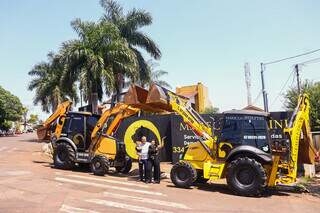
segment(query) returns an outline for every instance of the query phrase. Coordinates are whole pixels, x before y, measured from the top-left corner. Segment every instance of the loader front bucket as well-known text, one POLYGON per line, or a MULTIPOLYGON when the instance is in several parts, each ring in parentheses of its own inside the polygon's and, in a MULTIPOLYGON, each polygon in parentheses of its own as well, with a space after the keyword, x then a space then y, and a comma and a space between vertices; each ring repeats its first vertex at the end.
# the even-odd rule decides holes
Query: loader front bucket
POLYGON ((49 136, 48 131, 46 127, 39 127, 37 130, 37 135, 39 140, 49 140, 50 138, 50 134, 49 136))
POLYGON ((123 103, 127 104, 133 107, 134 107, 150 112, 163 112, 163 110, 161 109, 155 108, 151 105, 147 104, 146 102, 148 95, 148 90, 145 89, 139 86, 131 84, 129 88, 123 99, 123 103))
POLYGON ((149 89, 148 97, 147 98, 146 102, 148 105, 152 105, 153 107, 161 109, 167 111, 173 111, 170 102, 170 97, 169 93, 171 93, 175 95, 180 97, 182 99, 187 100, 187 98, 176 94, 165 88, 155 84, 152 84, 149 89))
POLYGON ((130 86, 127 93, 124 96, 124 100, 122 101, 126 104, 133 106, 138 106, 141 104, 145 104, 148 95, 148 91, 145 89, 139 86, 135 85, 130 85, 130 86))

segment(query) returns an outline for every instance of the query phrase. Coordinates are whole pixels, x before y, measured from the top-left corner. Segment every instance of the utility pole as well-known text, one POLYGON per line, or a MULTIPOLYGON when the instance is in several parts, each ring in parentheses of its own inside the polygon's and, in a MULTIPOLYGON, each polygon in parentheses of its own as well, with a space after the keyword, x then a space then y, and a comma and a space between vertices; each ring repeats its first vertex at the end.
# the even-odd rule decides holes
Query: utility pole
POLYGON ((297 80, 297 84, 298 92, 300 95, 301 91, 300 81, 299 72, 299 64, 296 64, 295 67, 296 74, 297 80))
POLYGON ((264 111, 267 112, 269 111, 268 106, 268 100, 267 93, 265 87, 264 76, 265 66, 262 62, 260 65, 261 65, 261 74, 262 86, 262 90, 264 105, 264 111))
POLYGON ((252 105, 251 87, 251 76, 249 63, 246 62, 244 66, 245 74, 245 78, 247 90, 247 103, 248 105, 252 105))

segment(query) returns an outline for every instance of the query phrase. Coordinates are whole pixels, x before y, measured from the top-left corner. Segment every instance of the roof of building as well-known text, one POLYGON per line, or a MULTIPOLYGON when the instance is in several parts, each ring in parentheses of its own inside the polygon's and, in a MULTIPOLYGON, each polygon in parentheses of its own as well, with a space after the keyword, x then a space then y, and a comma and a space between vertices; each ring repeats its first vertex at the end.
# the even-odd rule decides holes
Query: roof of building
POLYGON ((249 105, 245 107, 241 110, 251 110, 263 112, 264 110, 256 106, 252 105, 249 105))
POLYGON ((265 116, 265 117, 269 116, 269 113, 263 111, 261 112, 262 111, 248 110, 231 110, 223 112, 223 114, 234 114, 249 115, 261 116, 265 116))

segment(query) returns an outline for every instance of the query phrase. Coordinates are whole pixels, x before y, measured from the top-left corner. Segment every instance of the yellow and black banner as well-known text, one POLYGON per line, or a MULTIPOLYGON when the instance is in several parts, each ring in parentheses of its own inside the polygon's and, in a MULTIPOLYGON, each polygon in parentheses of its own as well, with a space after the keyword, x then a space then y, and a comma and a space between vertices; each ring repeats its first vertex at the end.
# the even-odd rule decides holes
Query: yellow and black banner
MULTIPOLYGON (((167 161, 175 163, 179 160, 179 155, 183 153, 186 146, 199 140, 199 139, 187 125, 182 120, 181 116, 174 114, 167 115, 147 115, 138 117, 136 116, 125 119, 121 124, 118 129, 115 136, 119 139, 125 142, 128 155, 134 159, 137 159, 135 147, 136 146, 135 142, 140 141, 142 136, 146 136, 148 141, 155 140, 159 145, 161 141, 164 145, 164 147, 160 153, 162 161, 167 161)), ((268 122, 271 140, 280 139, 284 137, 282 129, 286 127, 289 122, 288 120, 291 113, 287 112, 271 112, 271 118, 268 122)), ((203 114, 202 116, 209 125, 216 128, 219 124, 221 114, 203 114)))

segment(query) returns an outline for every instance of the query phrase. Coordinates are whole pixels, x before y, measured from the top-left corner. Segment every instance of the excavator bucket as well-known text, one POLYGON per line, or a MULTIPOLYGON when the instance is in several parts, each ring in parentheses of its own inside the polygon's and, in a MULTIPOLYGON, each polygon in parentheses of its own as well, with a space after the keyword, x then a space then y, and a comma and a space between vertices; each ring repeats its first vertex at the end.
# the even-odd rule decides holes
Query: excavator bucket
POLYGON ((46 127, 39 127, 37 130, 37 135, 39 140, 46 140, 50 139, 50 135, 49 135, 46 127))
POLYGON ((146 103, 146 100, 148 95, 148 91, 145 89, 139 86, 135 85, 130 85, 130 86, 127 92, 124 96, 124 98, 123 102, 126 104, 133 106, 138 106, 146 103))
POLYGON ((147 104, 146 102, 148 95, 148 90, 145 89, 139 86, 132 84, 129 88, 127 92, 124 96, 123 99, 123 103, 127 104, 133 107, 134 107, 150 112, 162 112, 162 110, 157 108, 155 108, 151 105, 147 104))
POLYGON ((183 99, 187 100, 187 98, 176 94, 167 89, 156 84, 152 84, 149 89, 148 97, 147 98, 146 103, 149 105, 153 106, 154 108, 158 108, 167 111, 173 111, 170 103, 170 97, 168 93, 170 92, 178 96, 183 99))
POLYGON ((300 141, 299 146, 298 161, 299 163, 308 164, 314 164, 317 156, 317 151, 314 145, 313 140, 311 135, 309 135, 308 138, 301 139, 304 141, 300 141))
POLYGON ((169 101, 168 90, 163 87, 159 86, 155 84, 152 84, 149 89, 148 96, 146 102, 148 104, 154 107, 155 108, 159 108, 168 111, 172 111, 172 109, 169 103, 169 101))

